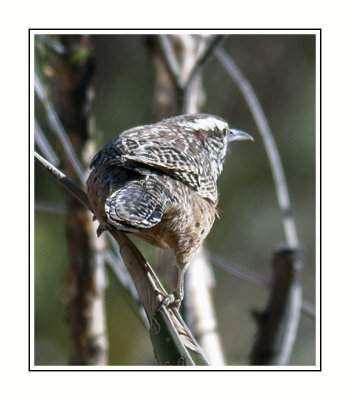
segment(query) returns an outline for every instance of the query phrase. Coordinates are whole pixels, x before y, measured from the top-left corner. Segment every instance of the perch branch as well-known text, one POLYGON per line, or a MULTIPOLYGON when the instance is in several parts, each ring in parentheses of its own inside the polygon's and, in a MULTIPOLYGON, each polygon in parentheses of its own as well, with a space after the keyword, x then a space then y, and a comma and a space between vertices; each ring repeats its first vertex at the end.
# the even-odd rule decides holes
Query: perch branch
POLYGON ((141 303, 136 289, 132 281, 126 271, 122 270, 120 263, 115 261, 115 254, 112 253, 112 251, 107 251, 105 254, 105 258, 107 262, 117 277, 117 280, 120 284, 121 293, 127 301, 127 302, 133 310, 138 319, 142 322, 147 329, 149 329, 149 323, 143 307, 141 303))
MULTIPOLYGON (((158 361, 167 359, 168 350, 164 351, 164 347, 170 347, 175 360, 183 358, 186 365, 194 365, 194 358, 198 364, 207 365, 205 356, 189 330, 184 323, 176 309, 167 309, 163 302, 169 296, 151 267, 128 237, 124 234, 109 227, 108 231, 118 243, 120 253, 129 272, 132 277, 140 299, 147 315, 148 321, 151 328, 151 336, 153 340, 158 361), (154 323, 157 319, 157 323, 164 324, 162 332, 167 332, 173 340, 169 343, 167 334, 164 338, 156 332, 154 323)), ((84 205, 91 211, 91 207, 84 191, 76 185, 60 171, 35 152, 35 160, 84 205)))

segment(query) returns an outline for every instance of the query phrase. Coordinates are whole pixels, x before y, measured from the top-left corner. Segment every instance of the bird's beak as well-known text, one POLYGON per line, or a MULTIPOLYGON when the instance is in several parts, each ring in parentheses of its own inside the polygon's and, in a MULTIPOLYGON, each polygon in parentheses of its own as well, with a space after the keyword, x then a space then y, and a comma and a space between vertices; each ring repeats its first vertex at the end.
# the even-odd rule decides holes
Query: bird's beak
POLYGON ((228 136, 228 142, 237 141, 241 141, 245 140, 254 141, 254 138, 249 134, 243 131, 236 129, 234 129, 230 128, 230 133, 228 136))

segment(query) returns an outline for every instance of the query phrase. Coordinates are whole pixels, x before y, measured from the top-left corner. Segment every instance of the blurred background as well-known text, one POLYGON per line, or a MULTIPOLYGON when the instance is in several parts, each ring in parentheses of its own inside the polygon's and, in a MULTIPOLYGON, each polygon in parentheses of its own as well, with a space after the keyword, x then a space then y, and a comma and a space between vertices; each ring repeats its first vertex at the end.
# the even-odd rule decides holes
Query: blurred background
MULTIPOLYGON (((302 277, 304 298, 315 305, 315 35, 284 34, 268 35, 228 35, 223 46, 238 65, 255 90, 272 130, 283 164, 300 242, 305 251, 305 265, 302 277)), ((255 143, 234 143, 226 159, 223 172, 218 181, 220 218, 216 222, 206 242, 207 249, 251 270, 270 277, 272 252, 284 243, 284 235, 272 177, 267 157, 252 116, 240 92, 217 59, 213 57, 203 71, 203 85, 205 92, 205 103, 201 111, 222 117, 233 127, 247 131, 255 137, 255 143)), ((124 130, 139 125, 156 122, 154 106, 155 68, 147 36, 138 34, 95 35, 91 36, 94 59, 93 85, 95 93, 93 111, 100 147, 124 130)), ((66 197, 64 192, 45 171, 35 168, 35 200, 57 204, 55 213, 35 211, 35 365, 67 365, 69 340, 64 303, 64 289, 67 260, 64 207, 66 197)), ((228 365, 247 365, 257 325, 251 316, 252 310, 262 310, 266 304, 268 291, 214 267, 216 286, 214 297, 222 343, 228 365)), ((105 303, 109 343, 109 365, 155 365, 149 334, 119 292, 113 273, 107 268, 106 273, 108 280, 105 303)), ((315 365, 315 320, 302 314, 290 365, 315 365)), ((137 246, 152 264, 153 250, 139 241, 137 246)), ((38 118, 42 111, 37 108, 38 118)), ((43 124, 43 131, 49 128, 43 124)))

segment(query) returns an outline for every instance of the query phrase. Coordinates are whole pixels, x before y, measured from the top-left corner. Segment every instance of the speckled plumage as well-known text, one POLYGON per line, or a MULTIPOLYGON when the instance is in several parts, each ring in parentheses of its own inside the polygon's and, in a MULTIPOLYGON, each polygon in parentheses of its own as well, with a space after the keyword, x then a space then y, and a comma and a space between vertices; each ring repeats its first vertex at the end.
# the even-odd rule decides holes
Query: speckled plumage
MULTIPOLYGON (((242 140, 252 138, 243 132, 230 130, 227 123, 221 118, 206 114, 192 114, 166 119, 155 124, 136 127, 122 133, 99 151, 91 162, 92 171, 87 181, 88 197, 102 230, 108 225, 121 230, 132 233, 155 246, 172 249, 175 254, 180 271, 178 280, 183 280, 183 274, 191 258, 209 232, 213 224, 218 200, 216 183, 223 166, 229 136, 242 140)), ((182 282, 178 282, 176 295, 182 299, 182 282)))

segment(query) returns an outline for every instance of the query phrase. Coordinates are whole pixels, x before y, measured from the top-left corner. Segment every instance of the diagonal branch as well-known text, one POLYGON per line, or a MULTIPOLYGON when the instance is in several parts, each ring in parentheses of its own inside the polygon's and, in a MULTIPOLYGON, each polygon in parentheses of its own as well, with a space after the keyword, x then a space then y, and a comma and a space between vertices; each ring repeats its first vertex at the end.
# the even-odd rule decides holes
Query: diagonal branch
POLYGON ((200 75, 204 67, 213 55, 215 50, 220 47, 222 43, 225 38, 225 35, 215 35, 206 45, 205 49, 199 57, 194 63, 190 73, 187 79, 184 83, 182 90, 183 103, 182 108, 182 113, 188 113, 191 107, 191 97, 195 91, 194 86, 196 81, 200 75))
MULTIPOLYGON (((256 286, 265 288, 269 288, 270 286, 269 280, 264 276, 258 273, 243 267, 227 259, 212 252, 209 252, 209 259, 213 262, 214 266, 239 278, 256 286)), ((316 312, 315 311, 315 306, 310 302, 304 299, 303 298, 301 309, 303 313, 313 319, 315 319, 316 312)))
POLYGON ((36 152, 34 152, 35 157, 35 161, 47 171, 63 186, 76 198, 87 208, 92 212, 92 208, 87 197, 86 193, 63 173, 46 160, 36 152))
POLYGON ((202 54, 199 58, 195 63, 184 85, 184 90, 190 90, 191 86, 193 82, 201 73, 204 67, 213 55, 216 49, 220 48, 226 36, 224 35, 215 35, 211 41, 205 45, 206 47, 202 54))
MULTIPOLYGON (((195 339, 182 320, 176 309, 167 308, 164 302, 169 296, 151 267, 130 239, 122 232, 109 228, 109 232, 118 243, 119 247, 120 253, 129 272, 132 277, 140 299, 147 315, 150 328, 151 338, 154 344, 154 349, 158 362, 167 362, 170 352, 172 363, 182 362, 186 365, 208 365, 206 358, 195 339)), ((85 206, 91 211, 91 207, 84 191, 76 185, 60 171, 43 158, 39 154, 35 153, 35 160, 68 190, 85 206)))

